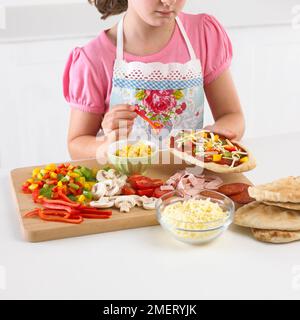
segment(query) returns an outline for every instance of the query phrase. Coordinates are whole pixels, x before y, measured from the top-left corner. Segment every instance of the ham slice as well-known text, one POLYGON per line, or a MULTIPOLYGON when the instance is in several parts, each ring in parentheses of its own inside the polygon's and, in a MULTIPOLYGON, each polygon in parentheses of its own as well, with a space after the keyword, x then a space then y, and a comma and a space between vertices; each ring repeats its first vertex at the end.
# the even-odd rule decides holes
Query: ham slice
POLYGON ((202 170, 196 171, 198 170, 193 168, 189 168, 178 172, 169 178, 165 185, 161 186, 161 190, 168 190, 166 191, 178 190, 183 191, 186 195, 193 196, 198 194, 200 190, 207 189, 211 190, 215 190, 219 188, 219 187, 223 182, 221 178, 217 176, 211 175, 204 175, 202 170))

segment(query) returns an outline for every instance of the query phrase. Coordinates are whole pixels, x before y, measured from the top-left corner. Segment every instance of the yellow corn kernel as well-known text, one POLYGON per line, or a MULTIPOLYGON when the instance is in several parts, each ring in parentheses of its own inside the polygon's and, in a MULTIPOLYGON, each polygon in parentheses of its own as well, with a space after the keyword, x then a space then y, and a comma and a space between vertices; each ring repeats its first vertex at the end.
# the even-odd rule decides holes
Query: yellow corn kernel
POLYGON ((244 157, 239 161, 242 163, 248 162, 249 158, 246 156, 244 157))
POLYGON ((62 181, 58 181, 57 185, 58 187, 62 187, 63 185, 62 181))
POLYGON ((43 179, 43 177, 40 172, 37 176, 38 179, 41 180, 43 179))
POLYGON ((73 170, 75 167, 74 166, 70 164, 68 167, 68 170, 73 170))
POLYGON ((214 135, 214 142, 217 142, 219 139, 219 135, 215 134, 217 135, 214 135))
POLYGON ((30 178, 31 179, 27 179, 27 182, 32 183, 34 182, 34 179, 30 178))
POLYGON ((214 162, 218 162, 222 159, 222 155, 220 154, 214 154, 213 156, 213 160, 214 162))
POLYGON ((208 135, 207 132, 201 132, 202 139, 203 138, 207 138, 208 135))

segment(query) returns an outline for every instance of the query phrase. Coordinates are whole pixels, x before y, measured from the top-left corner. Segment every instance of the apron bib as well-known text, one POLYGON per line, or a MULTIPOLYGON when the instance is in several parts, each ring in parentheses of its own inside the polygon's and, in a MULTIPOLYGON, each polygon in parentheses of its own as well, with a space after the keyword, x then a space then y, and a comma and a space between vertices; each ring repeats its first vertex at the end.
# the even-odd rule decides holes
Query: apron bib
POLYGON ((200 60, 196 58, 193 48, 182 24, 179 18, 176 17, 177 24, 184 39, 190 55, 190 60, 186 63, 170 63, 166 64, 158 62, 149 63, 137 62, 126 62, 123 58, 123 17, 118 25, 117 42, 117 50, 113 73, 113 82, 110 100, 110 109, 119 104, 127 104, 136 106, 139 116, 135 120, 129 139, 143 139, 152 141, 158 144, 161 149, 165 149, 167 140, 170 134, 177 130, 188 129, 203 129, 204 95, 202 70, 200 60), (153 130, 153 125, 150 127, 149 121, 159 130, 153 130))

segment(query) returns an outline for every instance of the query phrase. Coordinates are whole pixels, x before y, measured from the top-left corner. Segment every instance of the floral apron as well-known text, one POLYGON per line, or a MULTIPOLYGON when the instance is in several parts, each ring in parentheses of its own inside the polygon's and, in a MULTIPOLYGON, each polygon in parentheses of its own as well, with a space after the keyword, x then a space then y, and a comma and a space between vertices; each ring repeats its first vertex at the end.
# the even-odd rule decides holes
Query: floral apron
POLYGON ((171 132, 183 129, 201 129, 203 125, 204 97, 203 80, 201 62, 197 59, 191 43, 179 18, 176 17, 177 24, 184 39, 190 55, 190 60, 186 63, 170 63, 166 64, 158 62, 149 63, 135 62, 126 62, 123 58, 123 18, 118 24, 116 60, 114 64, 113 81, 110 103, 110 108, 118 104, 124 104, 135 105, 139 116, 135 119, 132 131, 129 138, 150 140, 157 143, 163 150, 166 146, 165 144, 171 132), (159 128, 159 130, 153 130, 153 126, 159 128))

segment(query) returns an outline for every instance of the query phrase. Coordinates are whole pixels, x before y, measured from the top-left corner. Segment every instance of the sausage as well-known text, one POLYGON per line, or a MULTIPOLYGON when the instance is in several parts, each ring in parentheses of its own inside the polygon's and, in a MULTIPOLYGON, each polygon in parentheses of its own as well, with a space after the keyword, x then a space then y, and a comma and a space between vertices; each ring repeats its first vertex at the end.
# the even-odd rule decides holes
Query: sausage
POLYGON ((248 190, 249 186, 248 184, 240 183, 232 183, 230 184, 226 184, 219 187, 217 191, 227 196, 230 196, 242 193, 243 192, 246 190, 248 190))
POLYGON ((255 201, 255 199, 251 198, 248 192, 248 188, 243 191, 243 192, 236 194, 230 196, 231 199, 235 202, 239 204, 247 204, 251 202, 255 201))

